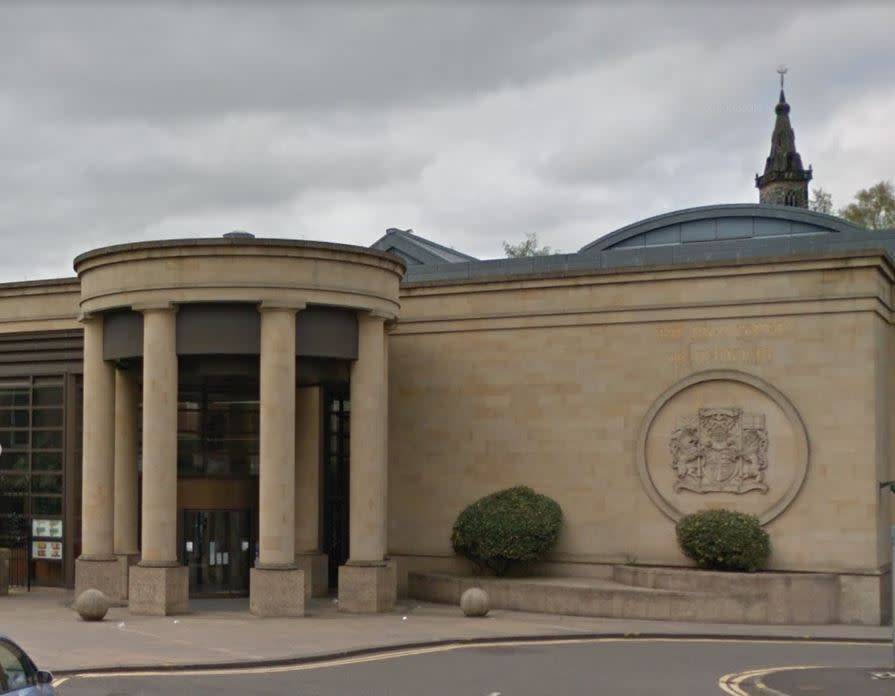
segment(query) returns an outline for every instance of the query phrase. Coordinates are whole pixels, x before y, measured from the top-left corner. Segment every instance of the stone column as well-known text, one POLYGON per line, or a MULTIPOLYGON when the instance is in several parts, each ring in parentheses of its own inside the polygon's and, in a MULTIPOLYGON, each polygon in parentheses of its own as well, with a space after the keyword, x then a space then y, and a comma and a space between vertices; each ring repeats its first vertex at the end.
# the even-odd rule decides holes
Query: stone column
POLYGON ((144 332, 143 351, 143 484, 141 561, 131 569, 129 588, 130 611, 136 614, 166 615, 186 612, 188 608, 188 570, 177 561, 177 424, 178 368, 176 348, 176 306, 162 305, 134 308, 143 312, 144 332))
MULTIPOLYGON (((115 370, 115 421, 114 476, 114 552, 121 567, 122 575, 126 581, 130 566, 139 561, 138 527, 138 397, 136 376, 131 372, 120 368, 115 370)), ((124 589, 126 597, 127 587, 125 583, 124 589)))
POLYGON ((75 596, 87 589, 94 588, 102 591, 113 600, 122 600, 125 594, 119 566, 113 552, 114 429, 114 366, 103 359, 103 315, 82 318, 84 329, 83 425, 82 500, 82 555, 76 560, 75 596))
POLYGON ((295 443, 295 565, 305 572, 305 598, 312 596, 326 596, 328 589, 328 559, 326 554, 320 552, 320 533, 319 529, 321 482, 320 472, 323 428, 322 416, 321 389, 317 385, 296 389, 295 443))
POLYGON ((250 610, 258 616, 303 616, 305 603, 304 572, 295 567, 295 423, 296 369, 296 312, 299 307, 263 302, 260 307, 261 317, 259 477, 259 556, 257 565, 250 571, 250 610))
POLYGON ((385 337, 384 324, 387 317, 377 313, 361 313, 358 317, 358 357, 351 368, 351 409, 349 511, 349 562, 339 570, 339 606, 342 611, 365 613, 391 611, 396 599, 396 570, 386 564, 387 540, 387 477, 385 415, 387 407, 385 337))

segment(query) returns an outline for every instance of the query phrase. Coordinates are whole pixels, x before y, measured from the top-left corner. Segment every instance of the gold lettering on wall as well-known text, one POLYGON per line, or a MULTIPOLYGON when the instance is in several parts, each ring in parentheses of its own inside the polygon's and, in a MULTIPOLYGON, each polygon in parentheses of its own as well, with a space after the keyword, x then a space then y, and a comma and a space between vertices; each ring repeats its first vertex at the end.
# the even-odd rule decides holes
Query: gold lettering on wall
POLYGON ((699 344, 692 344, 686 348, 674 351, 669 355, 669 360, 672 364, 698 366, 718 364, 758 365, 772 364, 774 358, 774 350, 766 346, 746 346, 699 344))
POLYGON ((791 326, 789 321, 781 320, 768 320, 766 321, 746 322, 702 323, 694 325, 684 326, 677 324, 657 327, 657 337, 663 340, 678 340, 682 339, 699 340, 721 338, 742 338, 775 337, 790 333, 791 326))

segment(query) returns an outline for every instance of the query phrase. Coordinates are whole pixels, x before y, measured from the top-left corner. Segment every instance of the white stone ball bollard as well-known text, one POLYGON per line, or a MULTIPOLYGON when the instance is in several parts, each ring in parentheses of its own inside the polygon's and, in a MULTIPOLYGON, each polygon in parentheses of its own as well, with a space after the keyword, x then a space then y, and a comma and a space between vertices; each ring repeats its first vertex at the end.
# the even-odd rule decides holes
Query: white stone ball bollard
POLYGON ((482 588, 470 588, 463 592, 460 601, 460 607, 466 617, 483 617, 487 615, 490 609, 490 600, 488 595, 482 588))
POLYGON ((86 621, 101 621, 107 613, 110 606, 110 600, 104 593, 96 589, 88 589, 79 595, 75 602, 74 607, 82 619, 86 621))

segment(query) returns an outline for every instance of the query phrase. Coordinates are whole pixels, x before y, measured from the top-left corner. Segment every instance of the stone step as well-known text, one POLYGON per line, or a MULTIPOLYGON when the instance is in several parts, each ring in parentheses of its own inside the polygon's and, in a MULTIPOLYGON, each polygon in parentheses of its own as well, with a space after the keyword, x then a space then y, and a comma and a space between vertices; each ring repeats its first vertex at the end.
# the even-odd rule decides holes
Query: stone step
POLYGON ((458 604, 462 592, 471 587, 480 587, 489 593, 492 608, 522 611, 611 618, 754 624, 833 623, 836 617, 815 612, 813 621, 793 621, 791 612, 779 611, 766 595, 732 592, 722 594, 689 590, 643 587, 624 584, 616 581, 588 578, 520 578, 464 577, 434 573, 409 573, 408 592, 411 597, 426 601, 458 604))
POLYGON ((770 615, 778 620, 767 623, 802 624, 819 624, 838 622, 840 586, 838 577, 834 574, 769 572, 743 573, 708 571, 693 569, 620 565, 614 567, 612 577, 614 581, 628 586, 661 590, 700 592, 718 596, 752 596, 767 604, 770 615))

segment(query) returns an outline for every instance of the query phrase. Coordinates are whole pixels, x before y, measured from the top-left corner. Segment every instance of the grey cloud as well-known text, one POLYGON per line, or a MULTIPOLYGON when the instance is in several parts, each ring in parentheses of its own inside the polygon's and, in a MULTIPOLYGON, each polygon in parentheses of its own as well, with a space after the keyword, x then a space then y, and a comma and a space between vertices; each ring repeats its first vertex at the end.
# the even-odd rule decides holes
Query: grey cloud
POLYGON ((884 5, 851 6, 790 4, 783 13, 773 2, 721 9, 709 3, 675 5, 563 3, 557 6, 517 3, 426 3, 303 5, 274 3, 156 3, 116 7, 112 4, 0 5, 0 40, 9 59, 0 62, 0 279, 69 274, 72 256, 92 246, 154 236, 216 234, 243 225, 262 235, 305 236, 369 244, 388 226, 410 227, 445 244, 482 256, 500 255, 500 242, 537 232, 542 242, 569 252, 621 225, 664 210, 706 203, 756 200, 751 178, 767 154, 776 96, 774 68, 779 61, 790 63, 789 94, 799 146, 821 182, 856 190, 895 158, 895 146, 883 137, 870 158, 867 143, 831 137, 829 127, 860 129, 877 113, 869 106, 891 92, 890 10, 884 5), (849 173, 829 171, 845 162, 849 173))

